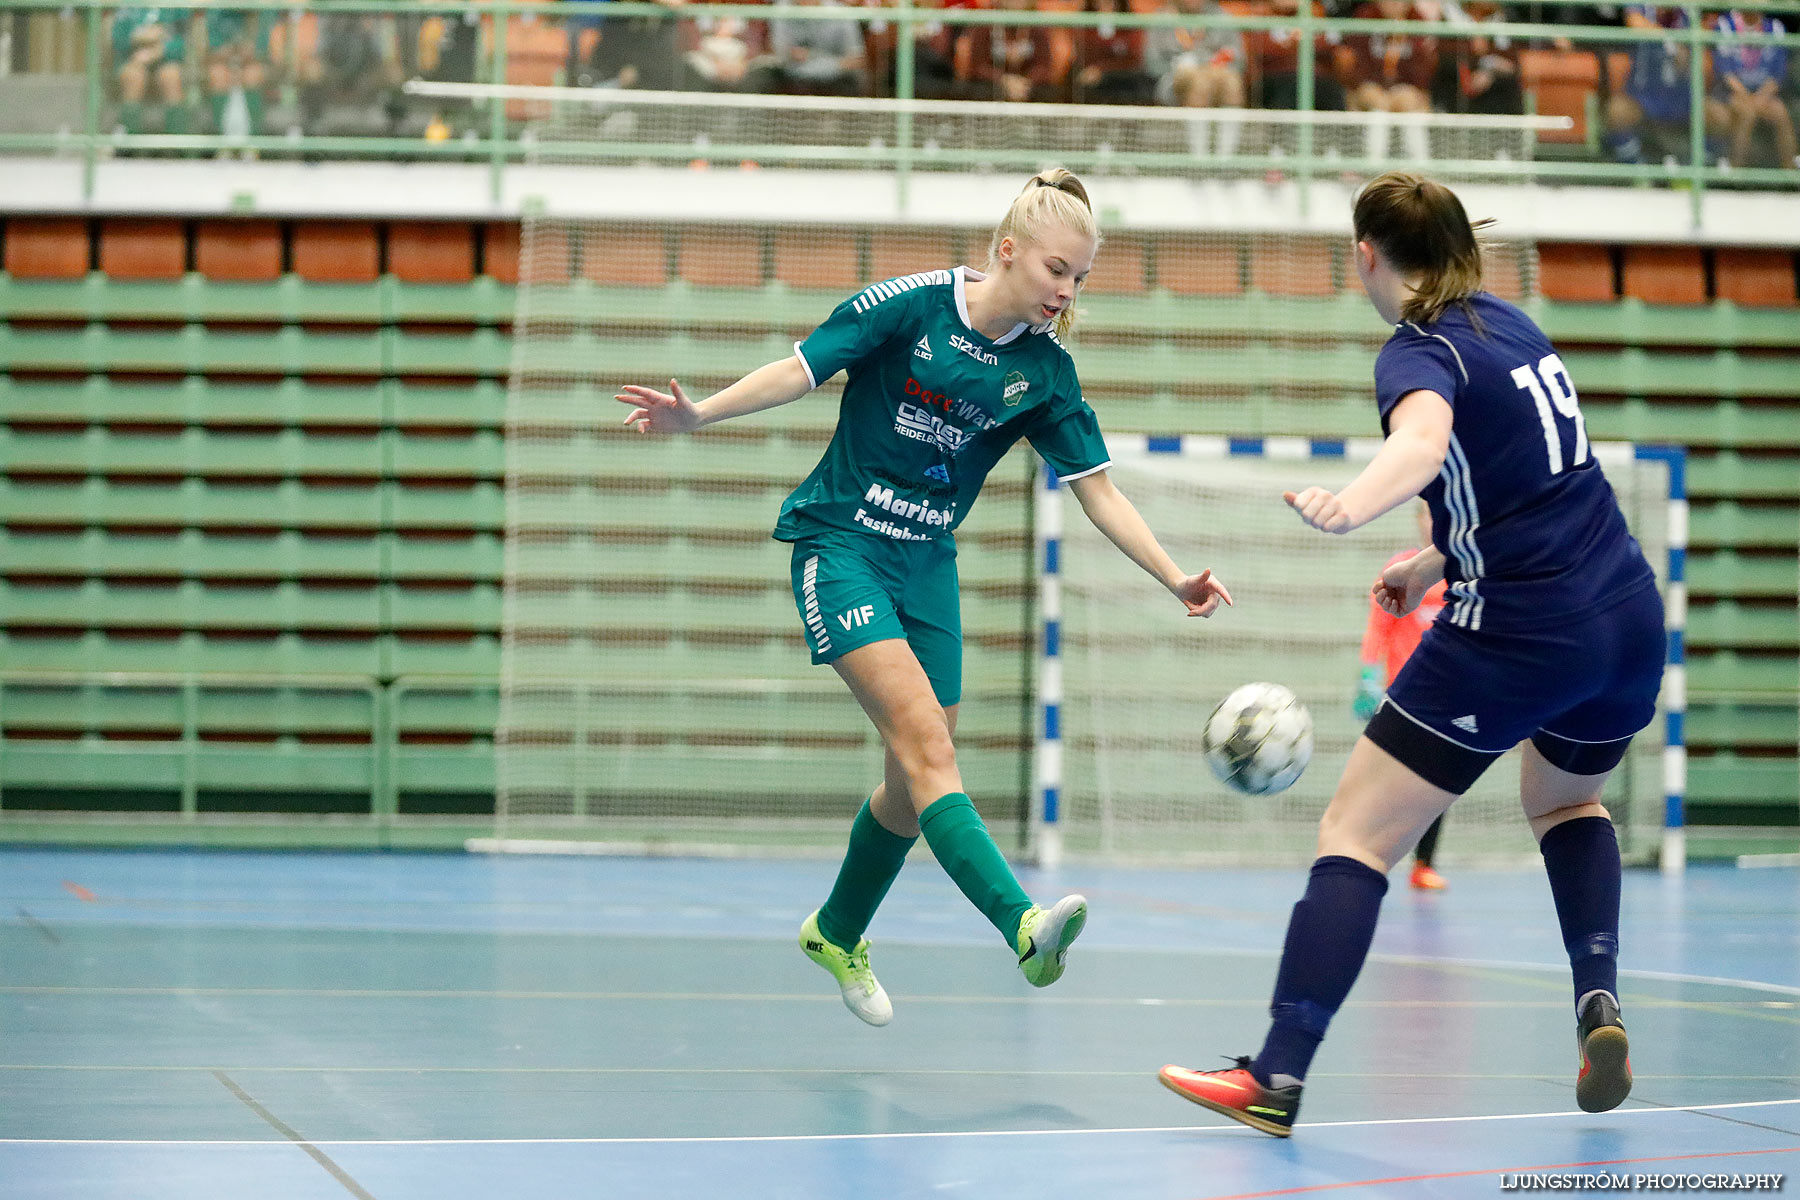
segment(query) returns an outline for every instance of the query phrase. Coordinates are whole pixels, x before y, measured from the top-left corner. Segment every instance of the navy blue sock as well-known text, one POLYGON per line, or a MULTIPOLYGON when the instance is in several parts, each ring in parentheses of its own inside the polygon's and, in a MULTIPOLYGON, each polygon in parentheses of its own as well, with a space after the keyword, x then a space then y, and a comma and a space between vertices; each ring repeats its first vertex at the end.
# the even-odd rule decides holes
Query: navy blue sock
POLYGON ((1555 826, 1539 842, 1572 970, 1575 1001, 1592 991, 1605 990, 1617 998, 1617 968, 1621 867, 1616 831, 1609 818, 1596 816, 1577 818, 1555 826))
POLYGON ((1270 1009, 1272 1024, 1260 1053, 1252 1062, 1250 1072, 1267 1087, 1277 1073, 1303 1080, 1329 1023, 1351 989, 1370 948, 1387 880, 1383 874, 1356 860, 1341 856, 1323 856, 1314 862, 1305 895, 1293 908, 1270 1009))

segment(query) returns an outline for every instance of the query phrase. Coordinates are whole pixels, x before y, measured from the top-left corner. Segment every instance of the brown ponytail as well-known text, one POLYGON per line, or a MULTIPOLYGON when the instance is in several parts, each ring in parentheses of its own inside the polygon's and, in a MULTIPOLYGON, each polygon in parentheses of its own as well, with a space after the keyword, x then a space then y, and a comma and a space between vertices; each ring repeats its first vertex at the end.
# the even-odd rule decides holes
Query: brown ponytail
POLYGON ((1422 323, 1435 322, 1453 302, 1465 305, 1482 288, 1482 245, 1477 233, 1494 223, 1489 219, 1471 223, 1460 200, 1451 190, 1424 176, 1394 170, 1371 180, 1359 193, 1354 203, 1353 222, 1356 240, 1372 243, 1396 272, 1420 280, 1400 309, 1401 320, 1422 323))
MULTIPOLYGON (((1031 242, 1046 228, 1054 224, 1092 237, 1097 249, 1101 239, 1085 187, 1075 173, 1056 166, 1032 176, 991 235, 986 268, 990 274, 997 268, 1000 242, 1009 236, 1017 243, 1031 242)), ((1058 338, 1068 337, 1076 320, 1076 306, 1072 304, 1056 317, 1053 329, 1058 338)))

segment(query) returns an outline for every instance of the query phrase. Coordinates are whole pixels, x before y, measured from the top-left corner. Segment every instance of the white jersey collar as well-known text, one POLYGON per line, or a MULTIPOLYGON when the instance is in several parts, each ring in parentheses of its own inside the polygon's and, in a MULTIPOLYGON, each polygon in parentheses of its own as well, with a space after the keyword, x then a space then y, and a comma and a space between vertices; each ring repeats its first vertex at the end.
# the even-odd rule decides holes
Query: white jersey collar
MULTIPOLYGON (((960 319, 971 332, 979 333, 973 325, 968 312, 965 288, 967 282, 983 280, 987 278, 985 273, 965 265, 959 265, 953 271, 955 305, 960 319)), ((995 346, 1009 344, 1028 331, 1035 328, 1021 321, 999 339, 991 339, 995 346)))

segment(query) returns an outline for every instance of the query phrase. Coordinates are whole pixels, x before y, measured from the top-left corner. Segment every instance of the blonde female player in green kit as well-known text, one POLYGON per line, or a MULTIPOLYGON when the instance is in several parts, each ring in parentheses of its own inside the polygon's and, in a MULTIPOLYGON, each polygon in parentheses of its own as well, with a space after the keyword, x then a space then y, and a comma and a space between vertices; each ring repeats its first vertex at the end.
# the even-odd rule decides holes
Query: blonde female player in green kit
POLYGON ((961 685, 961 629, 953 531, 972 505, 989 471, 1021 436, 1066 481, 1094 526, 1198 616, 1209 616, 1230 594, 1208 571, 1189 577, 1177 566, 1109 478, 1106 446, 1062 342, 1100 240, 1085 189, 1074 174, 1057 168, 1032 177, 993 233, 985 273, 962 265, 875 283, 843 303, 788 357, 762 367, 704 401, 693 403, 673 379, 668 393, 628 384, 617 398, 633 408, 625 423, 644 433, 683 433, 797 400, 842 369, 847 373, 835 433, 819 465, 785 501, 773 536, 793 544, 792 581, 813 661, 834 666, 884 740, 885 776, 854 820, 845 859, 829 898, 800 928, 804 953, 834 976, 850 1011, 872 1026, 891 1021, 893 1007, 870 967, 864 932, 921 831, 946 873, 1004 937, 1031 985, 1046 986, 1062 976, 1066 951, 1085 925, 1088 904, 1076 894, 1041 909, 1025 894, 964 791, 953 747, 961 685))

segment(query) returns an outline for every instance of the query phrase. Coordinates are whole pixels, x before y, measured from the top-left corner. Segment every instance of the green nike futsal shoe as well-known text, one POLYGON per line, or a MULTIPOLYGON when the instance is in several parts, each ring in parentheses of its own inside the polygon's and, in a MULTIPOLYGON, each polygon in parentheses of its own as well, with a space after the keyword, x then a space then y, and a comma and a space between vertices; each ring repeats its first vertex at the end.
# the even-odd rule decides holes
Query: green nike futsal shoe
POLYGON ((844 1003, 859 1018, 872 1026, 884 1026, 891 1021, 893 1014, 891 1002, 873 972, 869 962, 869 941, 863 938, 852 950, 847 951, 826 939, 819 931, 817 909, 801 925, 798 943, 807 957, 828 971, 838 983, 844 1003))
POLYGON ((1064 972, 1066 952, 1085 927, 1088 911, 1086 899, 1078 894, 1065 897, 1049 909, 1033 906, 1021 920, 1016 944, 1020 968, 1027 981, 1035 987, 1045 987, 1059 979, 1064 972))

